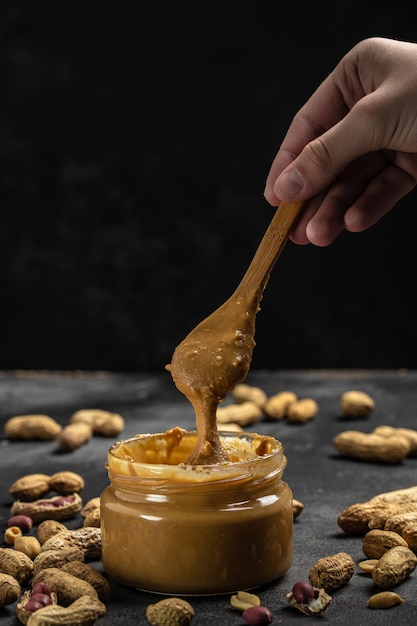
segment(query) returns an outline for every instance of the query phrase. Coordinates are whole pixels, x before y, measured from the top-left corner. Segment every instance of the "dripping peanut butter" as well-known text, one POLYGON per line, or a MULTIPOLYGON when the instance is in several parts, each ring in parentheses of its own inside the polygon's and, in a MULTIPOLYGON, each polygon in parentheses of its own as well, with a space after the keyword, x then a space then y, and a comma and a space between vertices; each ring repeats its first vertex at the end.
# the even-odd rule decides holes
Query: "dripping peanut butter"
POLYGON ((193 406, 196 416, 197 438, 196 447, 185 462, 193 465, 210 464, 227 461, 228 457, 221 445, 217 430, 216 413, 219 404, 234 387, 246 377, 249 369, 254 346, 255 322, 262 294, 260 289, 244 294, 235 294, 194 329, 175 349, 171 363, 165 367, 170 371, 176 387, 184 394, 193 406))

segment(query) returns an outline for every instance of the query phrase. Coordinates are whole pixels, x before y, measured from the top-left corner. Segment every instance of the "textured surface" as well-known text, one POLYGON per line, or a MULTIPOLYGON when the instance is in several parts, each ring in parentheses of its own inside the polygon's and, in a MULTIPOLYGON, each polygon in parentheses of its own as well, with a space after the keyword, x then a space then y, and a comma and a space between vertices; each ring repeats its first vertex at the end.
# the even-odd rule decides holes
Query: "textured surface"
MULTIPOLYGON (((251 371, 246 382, 260 386, 270 395, 285 389, 293 390, 299 397, 313 397, 318 402, 319 412, 314 419, 303 425, 290 425, 283 421, 276 423, 261 421, 255 426, 258 432, 274 435, 282 441, 288 458, 285 480, 291 485, 295 498, 302 501, 305 507, 294 526, 294 561, 288 573, 273 585, 257 590, 262 602, 272 610, 275 623, 305 623, 306 616, 291 609, 286 603, 285 595, 298 580, 307 580, 309 568, 320 558, 343 551, 349 553, 357 563, 364 558, 361 548, 362 539, 345 536, 337 526, 337 516, 350 504, 367 500, 379 493, 417 484, 417 459, 409 458, 400 464, 392 466, 339 458, 333 447, 332 439, 338 432, 350 428, 369 431, 381 424, 415 428, 417 423, 417 372, 377 371, 259 371, 251 371), (340 417, 339 402, 341 394, 348 389, 364 390, 375 399, 376 409, 366 420, 345 420, 340 417)), ((142 432, 158 432, 176 424, 188 429, 194 428, 192 409, 174 387, 168 373, 123 375, 102 373, 40 374, 19 372, 0 376, 0 407, 1 425, 10 416, 27 412, 46 412, 64 425, 74 410, 95 407, 120 412, 127 420, 123 438, 142 432)), ((54 442, 34 443, 0 441, 0 527, 1 533, 9 514, 11 501, 7 491, 9 485, 24 474, 35 472, 51 473, 69 469, 85 477, 84 501, 99 495, 108 482, 104 465, 108 448, 112 441, 96 437, 80 449, 68 454, 56 454, 54 442)), ((366 608, 368 598, 377 590, 370 581, 358 568, 348 585, 333 593, 333 601, 326 614, 329 623, 344 626, 349 622, 362 625, 408 624, 413 622, 417 608, 415 593, 415 574, 395 590, 404 598, 404 604, 381 612, 366 608)), ((161 597, 136 591, 111 582, 111 593, 107 614, 98 623, 105 625, 146 625, 145 607, 161 597)), ((239 625, 243 623, 239 614, 230 609, 228 596, 190 599, 196 611, 195 626, 239 625)), ((2 626, 16 626, 13 606, 0 611, 2 626)), ((78 517, 68 524, 74 528, 81 524, 78 517)))
MULTIPOLYGON (((229 296, 239 282, 273 213, 261 195, 269 166, 295 112, 347 50, 363 37, 377 35, 413 39, 416 35, 407 0, 384 6, 352 0, 341 4, 329 1, 285 3, 228 2, 216 7, 214 2, 147 3, 41 2, 3 0, 0 9, 0 198, 0 267, 3 334, 0 368, 146 370, 160 370, 170 357, 174 346, 200 321, 229 296)), ((379 224, 362 235, 344 234, 329 249, 288 245, 272 275, 259 317, 254 362, 257 368, 366 367, 416 367, 417 306, 411 286, 417 263, 415 194, 410 195, 379 224), (278 327, 285 326, 286 334, 275 335, 278 327)))

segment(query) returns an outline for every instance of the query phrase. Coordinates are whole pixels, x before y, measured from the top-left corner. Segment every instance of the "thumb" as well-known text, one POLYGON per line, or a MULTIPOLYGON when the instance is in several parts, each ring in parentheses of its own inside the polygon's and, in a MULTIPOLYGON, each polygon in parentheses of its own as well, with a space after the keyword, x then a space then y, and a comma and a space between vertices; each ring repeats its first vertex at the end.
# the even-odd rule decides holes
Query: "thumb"
POLYGON ((274 193, 278 198, 302 201, 312 197, 327 188, 343 170, 347 168, 356 158, 372 150, 378 149, 382 146, 372 145, 372 139, 375 139, 375 130, 368 122, 370 117, 360 115, 355 106, 344 118, 326 132, 306 144, 299 155, 283 171, 274 183, 274 193))

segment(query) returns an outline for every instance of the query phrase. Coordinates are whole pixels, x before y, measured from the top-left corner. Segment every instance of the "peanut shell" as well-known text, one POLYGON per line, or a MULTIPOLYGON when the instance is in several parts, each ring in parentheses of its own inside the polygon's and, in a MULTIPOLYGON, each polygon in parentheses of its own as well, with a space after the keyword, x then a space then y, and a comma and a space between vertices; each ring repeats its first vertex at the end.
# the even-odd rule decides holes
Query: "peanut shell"
POLYGON ((337 451, 342 455, 348 457, 356 458, 369 461, 373 460, 388 463, 397 463, 407 457, 410 451, 410 445, 408 439, 400 435, 395 435, 386 437, 372 433, 366 433, 354 430, 349 430, 340 433, 334 437, 333 443, 337 451))
POLYGON ((413 429, 382 425, 377 427, 373 431, 373 433, 383 436, 388 436, 399 435, 403 436, 409 440, 410 446, 410 455, 414 455, 417 454, 417 430, 413 429))
POLYGON ((30 414, 26 415, 21 415, 12 417, 7 420, 4 427, 4 434, 6 438, 20 440, 52 440, 56 438, 62 429, 61 425, 50 416, 39 414, 30 414))
POLYGON ((106 613, 106 606, 97 598, 93 598, 89 596, 82 596, 74 601, 66 607, 55 605, 47 606, 32 613, 27 623, 27 626, 88 626, 92 624, 106 613))
MULTIPOLYGON (((33 611, 26 609, 26 607, 31 599, 32 595, 32 589, 28 589, 22 594, 16 606, 16 615, 19 620, 22 624, 28 624, 29 618, 33 615, 33 611)), ((51 604, 56 605, 57 603, 57 597, 55 593, 51 592, 49 595, 51 600, 51 604)))
POLYGON ((15 499, 27 501, 32 501, 48 494, 50 490, 49 481, 50 477, 48 475, 40 473, 35 473, 24 476, 17 480, 10 486, 8 491, 11 496, 15 499))
POLYGON ((299 602, 292 591, 286 594, 286 598, 290 605, 294 608, 306 615, 310 615, 317 616, 324 613, 331 603, 333 598, 322 588, 320 589, 315 588, 316 593, 315 598, 308 602, 299 602))
POLYGON ((275 420, 279 420, 287 416, 288 409, 290 405, 298 400, 297 396, 294 392, 290 391, 282 391, 269 397, 267 403, 263 406, 264 411, 268 418, 275 420))
POLYGON ((57 438, 59 449, 63 451, 71 451, 76 449, 87 443, 92 437, 94 433, 91 425, 85 422, 79 422, 77 423, 71 423, 64 427, 62 431, 59 434, 57 438))
POLYGON ((0 573, 0 608, 5 607, 15 602, 19 597, 21 593, 21 587, 18 581, 12 575, 5 573, 0 573))
POLYGON ((33 572, 35 576, 43 569, 54 567, 62 568, 66 563, 74 561, 84 561, 84 552, 80 549, 76 547, 69 547, 67 548, 43 551, 36 556, 33 562, 34 567, 33 572))
POLYGON ((238 424, 241 426, 246 426, 254 423, 260 420, 262 416, 262 409, 255 403, 251 401, 246 401, 239 404, 232 404, 224 406, 219 406, 217 409, 216 416, 217 424, 233 422, 238 424))
POLYGON ((42 545, 51 537, 63 531, 67 530, 66 526, 57 520, 48 519, 39 523, 37 530, 38 539, 42 545))
POLYGON ((331 556, 320 558, 311 568, 309 574, 309 581, 312 586, 316 588, 322 588, 327 593, 331 592, 348 583, 354 574, 355 566, 355 562, 351 556, 344 552, 340 552, 331 556))
POLYGON ((73 414, 70 419, 70 425, 79 422, 84 422, 90 425, 95 435, 99 435, 107 437, 112 437, 116 436, 122 432, 125 426, 123 417, 119 414, 101 409, 81 409, 73 414))
POLYGON ((15 501, 12 506, 11 511, 11 515, 26 515, 32 518, 33 522, 38 523, 47 519, 63 520, 71 518, 82 509, 82 501, 80 496, 76 493, 66 496, 54 496, 50 498, 45 498, 30 502, 15 501))
POLYGON ((371 559, 379 559, 382 555, 393 547, 398 545, 407 547, 408 545, 406 541, 396 532, 377 529, 373 529, 368 532, 363 539, 362 548, 364 555, 371 559))
POLYGON ((76 547, 83 551, 85 558, 97 559, 101 558, 101 529, 96 527, 89 526, 76 529, 63 531, 55 535, 46 541, 42 546, 42 552, 50 550, 58 550, 71 547, 76 547))
POLYGON ((408 546, 413 552, 417 552, 417 521, 415 522, 411 522, 405 526, 402 532, 402 538, 407 542, 408 546))
POLYGON ((84 518, 86 517, 93 511, 100 508, 100 497, 98 496, 93 498, 92 498, 88 501, 85 504, 80 512, 81 514, 84 518))
POLYGON ((242 403, 246 401, 251 401, 258 405, 262 409, 265 405, 268 399, 268 397, 264 390, 259 387, 242 383, 236 385, 232 392, 232 396, 235 403, 238 404, 242 403))
POLYGON ((91 584, 96 591, 99 599, 103 602, 107 602, 110 596, 110 586, 108 580, 93 567, 79 560, 71 560, 63 565, 61 569, 73 575, 82 580, 86 581, 91 584))
POLYGON ((384 529, 392 531, 402 535, 404 528, 411 523, 417 523, 417 505, 414 503, 413 510, 405 511, 399 511, 389 516, 386 520, 384 525, 384 529))
POLYGON ((403 513, 417 510, 417 485, 412 487, 381 493, 367 501, 351 505, 344 510, 338 517, 337 521, 341 529, 348 534, 366 534, 370 528, 378 528, 382 529, 393 530, 392 528, 385 528, 387 521, 390 517, 399 513, 403 513))
POLYGON ((82 491, 85 485, 84 479, 77 473, 70 471, 61 471, 53 474, 49 479, 49 486, 51 490, 63 495, 70 495, 74 493, 78 493, 82 491))
POLYGON ((146 617, 152 626, 190 626, 194 616, 194 609, 186 600, 172 597, 166 598, 154 604, 149 605, 146 609, 146 617))
POLYGON ((417 565, 417 557, 412 550, 407 547, 401 546, 395 546, 382 555, 372 571, 372 578, 376 585, 384 589, 389 589, 394 587, 410 576, 417 565))
POLYGON ((58 605, 67 606, 82 596, 88 596, 93 599, 98 599, 97 593, 90 583, 80 579, 73 575, 58 568, 53 567, 40 570, 33 579, 32 586, 38 582, 42 582, 46 583, 52 592, 56 593, 58 600, 58 605))
POLYGON ((288 406, 287 413, 287 418, 290 423, 303 423, 310 420, 317 414, 318 410, 318 404, 314 399, 310 398, 302 398, 292 403, 288 406))
POLYGON ((366 417, 375 409, 375 402, 368 394, 362 391, 350 390, 342 394, 340 401, 340 407, 343 416, 351 418, 361 418, 366 417))
POLYGON ((17 580, 20 585, 24 584, 28 582, 32 576, 33 572, 33 562, 27 555, 13 548, 0 548, 0 571, 5 574, 8 574, 17 580))
POLYGON ((99 508, 94 510, 93 510, 84 518, 83 525, 85 527, 91 526, 99 528, 101 525, 101 513, 99 508))

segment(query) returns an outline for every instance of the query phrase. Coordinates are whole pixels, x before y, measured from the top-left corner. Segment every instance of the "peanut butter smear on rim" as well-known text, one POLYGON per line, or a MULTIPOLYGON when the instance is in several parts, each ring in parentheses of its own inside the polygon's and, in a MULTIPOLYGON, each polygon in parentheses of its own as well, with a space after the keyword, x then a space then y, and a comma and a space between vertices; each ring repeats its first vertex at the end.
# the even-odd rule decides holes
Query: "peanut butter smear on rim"
POLYGON ((193 406, 196 417, 197 443, 184 463, 193 465, 211 465, 230 461, 229 457, 220 440, 217 428, 216 412, 219 404, 236 385, 244 380, 249 370, 254 346, 255 321, 262 295, 262 289, 258 289, 245 294, 234 294, 227 301, 204 320, 176 347, 171 362, 166 368, 171 374, 177 389, 184 394, 193 406))

